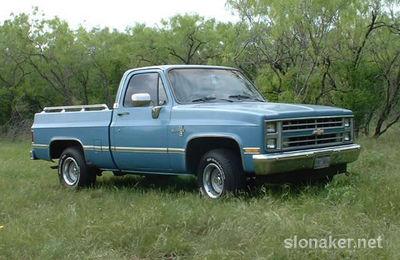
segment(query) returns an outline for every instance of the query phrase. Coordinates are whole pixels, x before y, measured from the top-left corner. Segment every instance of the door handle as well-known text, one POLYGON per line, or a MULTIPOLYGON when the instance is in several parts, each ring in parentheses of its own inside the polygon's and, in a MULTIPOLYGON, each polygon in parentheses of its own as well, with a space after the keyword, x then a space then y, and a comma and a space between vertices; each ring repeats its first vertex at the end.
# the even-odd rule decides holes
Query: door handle
POLYGON ((125 112, 127 111, 123 112, 118 112, 117 114, 118 116, 129 115, 129 112, 125 112))

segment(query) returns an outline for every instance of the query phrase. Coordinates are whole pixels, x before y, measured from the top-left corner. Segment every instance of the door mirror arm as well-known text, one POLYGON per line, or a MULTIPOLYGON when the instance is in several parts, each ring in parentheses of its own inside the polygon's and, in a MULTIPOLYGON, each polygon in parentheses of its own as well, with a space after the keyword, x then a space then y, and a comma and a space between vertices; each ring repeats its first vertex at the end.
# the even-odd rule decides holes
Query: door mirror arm
POLYGON ((160 112, 162 108, 162 106, 155 106, 153 107, 152 108, 152 115, 153 119, 157 119, 159 116, 160 112))

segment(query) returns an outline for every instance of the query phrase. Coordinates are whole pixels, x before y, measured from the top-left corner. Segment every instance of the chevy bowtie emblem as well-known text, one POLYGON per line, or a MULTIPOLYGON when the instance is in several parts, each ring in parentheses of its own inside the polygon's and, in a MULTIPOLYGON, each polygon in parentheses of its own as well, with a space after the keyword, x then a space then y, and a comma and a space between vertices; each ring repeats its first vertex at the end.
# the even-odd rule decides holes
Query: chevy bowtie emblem
POLYGON ((324 134, 324 129, 316 129, 313 131, 313 135, 319 136, 324 134))

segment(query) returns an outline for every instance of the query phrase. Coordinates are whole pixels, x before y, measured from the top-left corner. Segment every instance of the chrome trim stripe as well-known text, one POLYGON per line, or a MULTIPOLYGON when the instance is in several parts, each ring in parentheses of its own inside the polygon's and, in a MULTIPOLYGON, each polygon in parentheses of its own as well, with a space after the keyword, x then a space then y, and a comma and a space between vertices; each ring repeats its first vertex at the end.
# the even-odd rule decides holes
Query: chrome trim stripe
MULTIPOLYGON (((112 151, 119 152, 132 152, 153 153, 171 153, 184 154, 186 149, 182 148, 160 148, 138 147, 111 147, 112 151)), ((107 146, 82 145, 84 150, 95 151, 109 151, 109 147, 107 146)), ((32 148, 48 149, 50 145, 42 144, 32 144, 32 148)))
POLYGON ((83 146, 84 150, 102 151, 109 151, 109 147, 107 146, 98 146, 87 145, 83 146))
POLYGON ((176 153, 183 154, 185 153, 185 149, 183 148, 166 148, 168 149, 168 153, 176 153))
POLYGON ((32 147, 35 148, 44 149, 48 149, 49 147, 49 145, 43 144, 32 144, 32 147))
POLYGON ((138 147, 112 147, 112 150, 116 152, 131 152, 150 153, 166 153, 168 152, 168 148, 156 148, 138 147))
POLYGON ((183 154, 185 153, 185 149, 183 148, 161 148, 153 147, 155 148, 143 147, 112 147, 112 151, 117 152, 130 152, 149 153, 174 153, 183 154))
POLYGON ((96 146, 86 145, 82 147, 84 148, 82 149, 87 150, 101 150, 101 146, 96 146))

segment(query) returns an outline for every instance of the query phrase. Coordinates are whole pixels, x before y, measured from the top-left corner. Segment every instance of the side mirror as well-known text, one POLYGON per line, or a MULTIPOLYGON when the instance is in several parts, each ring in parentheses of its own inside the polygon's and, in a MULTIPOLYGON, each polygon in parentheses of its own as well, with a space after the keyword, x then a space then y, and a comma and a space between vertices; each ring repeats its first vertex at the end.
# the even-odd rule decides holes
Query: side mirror
POLYGON ((132 103, 134 107, 136 107, 149 106, 151 102, 151 98, 149 94, 147 93, 136 93, 138 94, 133 94, 131 97, 132 103))

